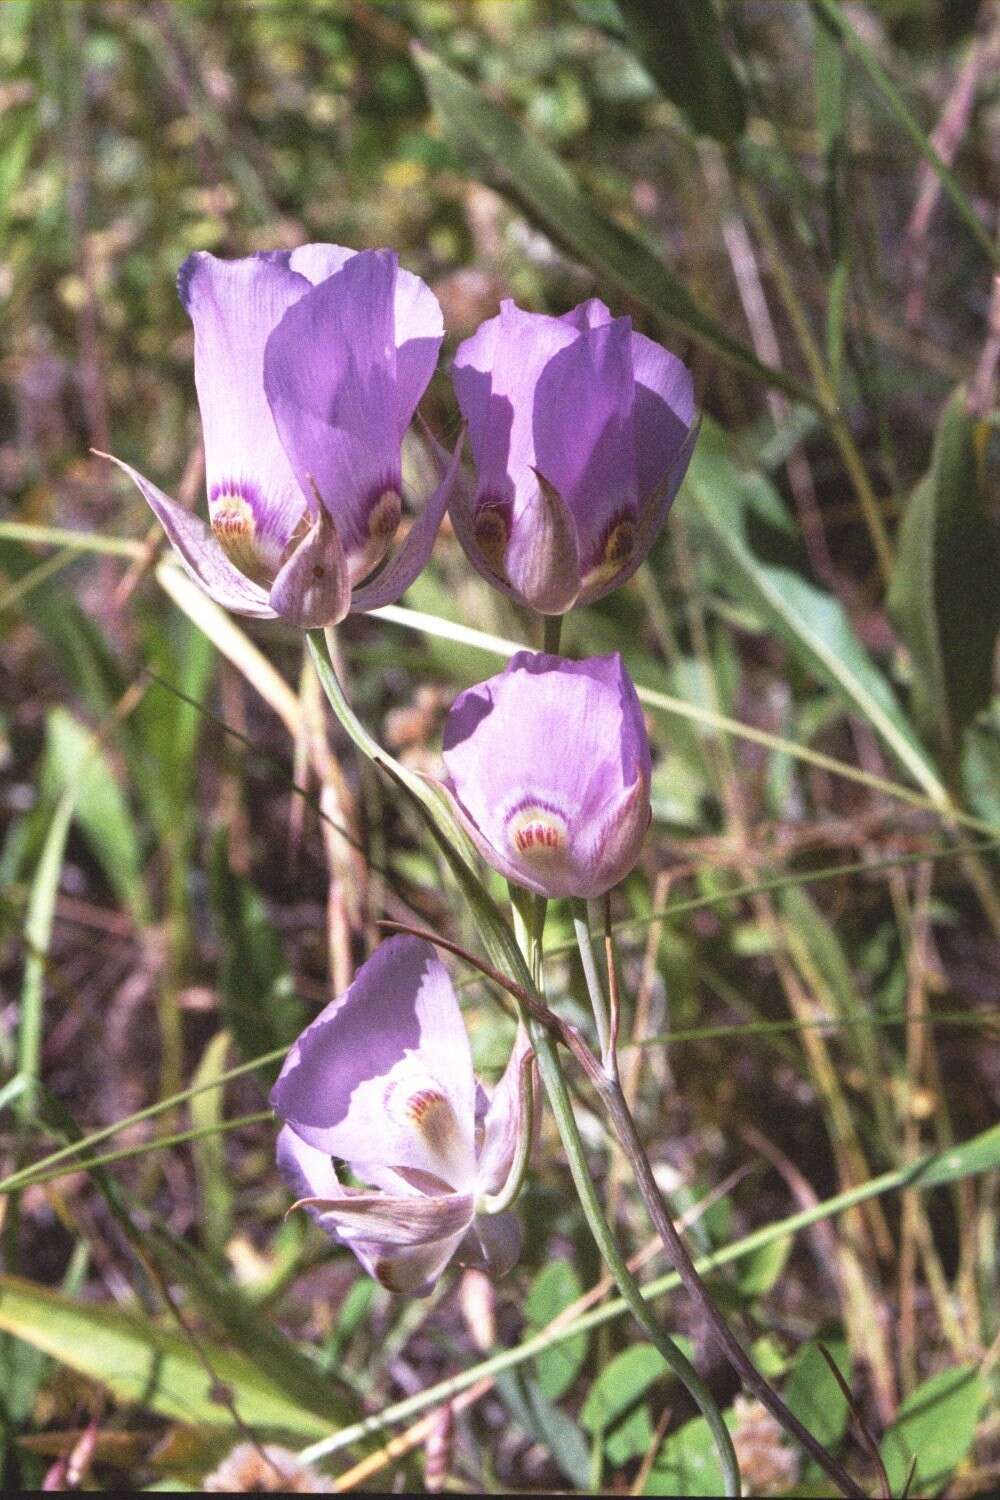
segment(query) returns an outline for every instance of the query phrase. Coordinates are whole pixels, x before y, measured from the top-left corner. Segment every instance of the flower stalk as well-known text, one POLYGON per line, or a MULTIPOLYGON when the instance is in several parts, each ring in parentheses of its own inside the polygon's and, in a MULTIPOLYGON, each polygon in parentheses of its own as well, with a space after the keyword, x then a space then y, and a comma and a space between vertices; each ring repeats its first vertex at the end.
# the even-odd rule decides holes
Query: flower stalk
MULTIPOLYGON (((689 1360, 653 1317, 617 1243, 590 1172, 555 1041, 547 1027, 530 1011, 527 1017, 529 1035, 538 1057, 539 1069, 588 1227, 633 1316, 682 1385, 686 1388, 709 1425, 715 1444, 727 1496, 741 1496, 739 1468, 728 1430, 714 1398, 689 1360)), ((541 958, 546 902, 536 902, 533 922, 526 918, 524 893, 511 888, 516 931, 530 969, 541 978, 541 958)), ((586 1071, 593 1081, 600 1070, 595 1067, 586 1071)), ((539 984, 540 999, 544 1002, 544 988, 539 984)))
MULTIPOLYGON (((746 1386, 803 1447, 850 1500, 864 1500, 865 1492, 843 1467, 791 1412, 784 1402, 756 1368, 711 1297, 664 1202, 618 1076, 613 1035, 610 1044, 610 1065, 589 1074, 607 1111, 617 1140, 629 1163, 644 1204, 675 1271, 725 1357, 746 1386)), ((606 909, 606 937, 610 975, 614 973, 613 943, 606 909)), ((589 928, 582 947, 590 947, 589 928)))

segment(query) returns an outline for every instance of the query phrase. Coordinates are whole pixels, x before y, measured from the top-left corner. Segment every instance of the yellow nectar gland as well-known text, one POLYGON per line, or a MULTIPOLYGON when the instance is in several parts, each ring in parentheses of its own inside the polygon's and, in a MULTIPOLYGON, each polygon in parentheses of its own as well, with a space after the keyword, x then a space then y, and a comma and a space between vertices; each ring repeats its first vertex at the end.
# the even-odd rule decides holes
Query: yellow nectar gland
POLYGON ((583 580, 583 586, 587 587, 606 582, 618 574, 632 558, 635 548, 637 534, 635 524, 630 520, 624 519, 617 522, 608 532, 600 560, 588 572, 583 580))
POLYGON ((259 553, 256 543, 256 523, 252 507, 244 497, 237 493, 222 493, 212 503, 211 524, 213 533, 232 563, 246 576, 264 587, 268 587, 273 579, 259 553))
POLYGON ((394 489, 386 489, 374 501, 368 517, 368 539, 357 556, 352 559, 351 572, 355 581, 365 577, 382 559, 398 527, 402 512, 401 496, 394 489))
POLYGON ((499 575, 503 574, 506 551, 510 533, 506 519, 500 508, 494 505, 487 505, 480 510, 474 522, 474 537, 483 559, 491 569, 499 575))
POLYGON ((547 863, 561 854, 567 845, 567 827, 565 819, 553 809, 543 805, 529 804, 519 809, 510 819, 507 829, 507 836, 512 848, 517 854, 531 862, 547 863))

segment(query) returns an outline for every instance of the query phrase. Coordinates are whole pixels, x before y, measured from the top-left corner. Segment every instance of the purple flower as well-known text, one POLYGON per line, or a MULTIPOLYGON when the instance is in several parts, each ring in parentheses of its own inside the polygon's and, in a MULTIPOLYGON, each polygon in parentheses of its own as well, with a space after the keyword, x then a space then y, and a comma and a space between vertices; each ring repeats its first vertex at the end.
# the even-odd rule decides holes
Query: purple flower
POLYGON ((271 1095, 272 1108, 285 1123, 278 1137, 278 1165, 290 1187, 329 1235, 352 1250, 369 1273, 392 1291, 424 1296, 454 1257, 502 1276, 514 1264, 520 1249, 520 1227, 513 1213, 476 1213, 481 1196, 498 1192, 508 1177, 521 1132, 520 1079, 531 1049, 521 1028, 507 1068, 490 1101, 474 1077, 467 1034, 449 976, 430 944, 406 935, 387 940, 359 971, 348 991, 325 1009, 294 1043, 271 1095), (332 1158, 345 1162, 369 1190, 342 1185, 332 1158))
POLYGON ((514 883, 549 897, 597 898, 622 879, 634 865, 650 819, 650 751, 641 709, 633 684, 618 654, 572 662, 556 656, 519 652, 500 674, 458 696, 444 730, 445 783, 460 817, 485 860, 514 883))
POLYGON ((135 470, 122 463, 156 514, 187 569, 217 602, 239 614, 262 618, 281 617, 303 629, 337 622, 349 612, 376 608, 397 599, 426 564, 449 497, 455 465, 444 478, 392 562, 372 582, 363 582, 384 559, 400 520, 402 503, 400 444, 434 369, 444 330, 437 299, 419 278, 399 268, 391 250, 356 252, 333 245, 309 244, 290 252, 268 252, 229 262, 198 251, 182 265, 177 286, 195 329, 195 378, 203 427, 210 527, 181 507, 135 470))
POLYGON ((509 301, 457 350, 452 379, 466 421, 477 475, 472 493, 455 493, 449 505, 454 528, 476 569, 507 595, 545 614, 558 614, 598 598, 629 579, 648 552, 686 471, 696 433, 691 374, 677 358, 633 329, 629 317, 613 319, 604 303, 593 299, 560 318, 524 312, 509 301))

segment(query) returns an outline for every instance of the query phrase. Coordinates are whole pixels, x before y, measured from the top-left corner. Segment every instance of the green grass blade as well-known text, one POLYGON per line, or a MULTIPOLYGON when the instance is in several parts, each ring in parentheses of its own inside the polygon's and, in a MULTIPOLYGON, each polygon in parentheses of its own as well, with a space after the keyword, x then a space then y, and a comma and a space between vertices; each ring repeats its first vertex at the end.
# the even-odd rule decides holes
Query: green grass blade
POLYGON ((859 35, 843 12, 839 0, 813 0, 814 9, 835 29, 845 45, 862 66, 891 113, 935 172, 963 222, 972 234, 980 248, 995 266, 1000 266, 1000 251, 983 225, 957 179, 945 163, 866 41, 859 35))
POLYGON ((693 298, 686 286, 643 241, 599 211, 561 160, 472 83, 423 48, 415 48, 415 57, 437 114, 456 150, 479 173, 516 200, 560 245, 658 318, 666 321, 722 359, 814 407, 817 403, 812 393, 793 378, 762 363, 751 350, 733 338, 693 298))
POLYGON ((916 486, 908 502, 900 529, 889 597, 890 612, 911 654, 914 716, 940 749, 946 763, 953 765, 959 753, 963 730, 989 701, 993 683, 993 659, 1000 623, 1000 591, 995 584, 1000 571, 1000 538, 989 508, 977 447, 977 425, 968 409, 966 391, 960 387, 947 403, 938 422, 930 468, 916 486))
MULTIPOLYGON (((754 1232, 701 1259, 696 1264, 703 1275, 743 1259, 763 1247, 838 1214, 859 1203, 902 1188, 927 1189, 1000 1168, 1000 1124, 946 1152, 935 1154, 887 1173, 754 1232)), ((387 1407, 353 1427, 340 1430, 301 1452, 303 1461, 313 1461, 396 1424, 410 1420, 430 1408, 453 1398, 483 1377, 511 1369, 561 1343, 625 1315, 628 1309, 622 1298, 615 1298, 561 1327, 545 1331, 415 1395, 387 1407)), ((675 1290, 681 1284, 673 1271, 648 1283, 642 1291, 648 1301, 675 1290)))
MULTIPOLYGON (((83 1303, 18 1277, 4 1276, 0 1278, 0 1330, 45 1353, 63 1365, 108 1387, 119 1401, 143 1407, 169 1419, 206 1426, 233 1429, 233 1422, 225 1404, 214 1397, 214 1381, 184 1335, 116 1306, 83 1303)), ((300 1440, 327 1430, 330 1421, 305 1408, 299 1398, 271 1380, 242 1355, 225 1348, 201 1344, 216 1379, 228 1387, 241 1420, 254 1431, 298 1435, 300 1440)))
POLYGON ((725 51, 718 16, 713 4, 698 0, 617 0, 628 38, 641 62, 665 96, 679 109, 697 134, 710 136, 724 143, 734 144, 746 127, 747 107, 743 89, 725 51))

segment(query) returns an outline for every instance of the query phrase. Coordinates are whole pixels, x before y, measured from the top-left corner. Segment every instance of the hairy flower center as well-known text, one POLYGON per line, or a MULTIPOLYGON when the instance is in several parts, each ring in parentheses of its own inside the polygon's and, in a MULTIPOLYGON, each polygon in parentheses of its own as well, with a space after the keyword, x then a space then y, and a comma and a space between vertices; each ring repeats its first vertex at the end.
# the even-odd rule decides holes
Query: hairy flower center
POLYGON ((451 1102, 438 1085, 429 1079, 416 1081, 412 1079, 391 1084, 386 1096, 386 1109, 392 1116, 412 1129, 422 1142, 444 1182, 453 1187, 459 1184, 468 1171, 469 1150, 451 1102))
POLYGON ((613 523, 608 530, 596 561, 583 578, 584 587, 605 582, 617 575, 632 557, 635 549, 637 533, 635 523, 630 519, 625 518, 613 523))
POLYGON ((268 587, 273 580, 274 569, 269 568, 258 544, 256 520, 252 506, 244 496, 235 491, 219 493, 213 500, 211 510, 211 523, 213 532, 232 563, 245 575, 263 587, 268 587))
POLYGON ((506 550, 510 533, 506 518, 502 510, 497 505, 486 505, 480 509, 474 523, 474 537, 483 559, 492 570, 498 574, 503 575, 506 550))
POLYGON ((507 820, 506 834, 513 852, 533 863, 547 864, 564 852, 568 841, 568 830, 566 820, 557 810, 543 803, 528 802, 515 809, 507 820))

